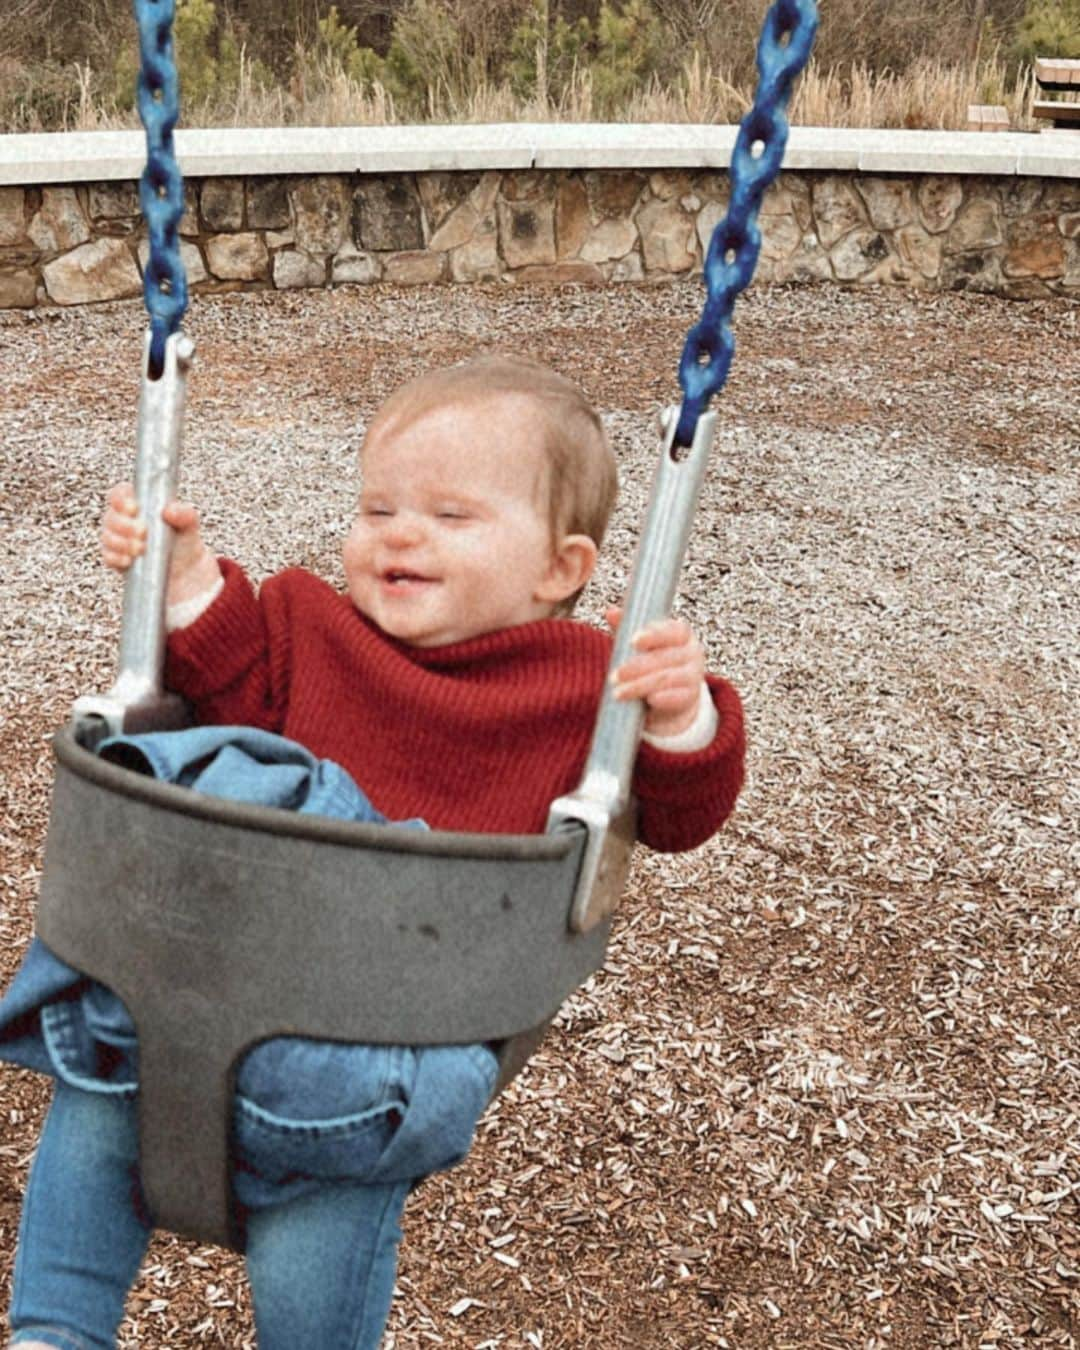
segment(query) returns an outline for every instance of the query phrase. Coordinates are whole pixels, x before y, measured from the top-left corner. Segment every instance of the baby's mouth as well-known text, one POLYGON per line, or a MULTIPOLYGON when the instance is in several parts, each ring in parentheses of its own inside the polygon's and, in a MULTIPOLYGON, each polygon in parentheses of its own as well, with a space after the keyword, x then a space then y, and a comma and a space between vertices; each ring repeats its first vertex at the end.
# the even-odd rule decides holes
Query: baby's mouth
POLYGON ((385 584, 398 588, 404 588, 416 586, 433 584, 437 579, 408 569, 392 568, 382 571, 381 578, 385 584))

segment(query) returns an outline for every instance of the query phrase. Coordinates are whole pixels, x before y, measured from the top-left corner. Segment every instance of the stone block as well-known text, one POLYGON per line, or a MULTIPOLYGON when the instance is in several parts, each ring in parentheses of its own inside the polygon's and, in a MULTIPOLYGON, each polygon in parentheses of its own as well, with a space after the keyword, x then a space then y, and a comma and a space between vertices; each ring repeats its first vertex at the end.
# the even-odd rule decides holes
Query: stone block
POLYGON ((625 171, 594 171, 586 173, 584 179, 592 212, 595 218, 612 217, 623 217, 631 215, 647 186, 647 179, 644 174, 625 171))
POLYGON ((1006 219, 1014 219, 1029 215, 1037 210, 1043 198, 1043 179, 1022 177, 1003 180, 999 186, 1003 212, 1006 219))
POLYGON ((637 215, 637 226, 641 236, 644 264, 647 272, 679 273, 691 270, 697 260, 695 245, 695 224, 676 202, 653 200, 641 208, 637 215))
POLYGON ((480 215, 485 216, 489 213, 493 212, 502 182, 502 174, 495 172, 488 172, 481 175, 480 181, 470 195, 470 200, 480 215))
POLYGON ((450 253, 450 266, 452 279, 457 282, 477 282, 497 280, 502 272, 498 249, 498 232, 494 217, 489 215, 480 224, 473 238, 450 253))
POLYGON ((288 230, 291 224, 291 216, 287 180, 280 178, 260 178, 249 181, 246 187, 246 217, 249 228, 253 230, 288 230))
POLYGON ((761 220, 762 236, 760 257, 768 261, 785 261, 791 257, 802 244, 802 232, 793 215, 777 215, 761 220))
POLYGON ((385 279, 393 284, 408 285, 433 284, 444 280, 446 269, 446 256, 421 250, 408 250, 393 254, 384 259, 385 279))
POLYGON ((555 222, 557 253, 560 260, 578 256, 588 234, 591 222, 587 188, 582 178, 576 175, 564 177, 557 186, 555 210, 555 222))
POLYGON ((813 228, 813 217, 810 182, 804 176, 783 172, 778 180, 779 186, 785 190, 791 202, 792 213, 801 230, 804 234, 813 228))
POLYGON ((255 232, 240 232, 233 234, 221 234, 211 237, 206 243, 206 260, 210 272, 220 280, 254 281, 264 280, 269 276, 270 258, 263 237, 255 232))
POLYGON ((0 187, 0 246, 12 246, 23 242, 26 238, 25 200, 26 196, 24 189, 20 187, 0 187))
POLYGON ((73 249, 91 239, 91 230, 84 214, 75 189, 71 187, 43 188, 41 205, 31 221, 28 230, 30 238, 41 251, 46 253, 63 252, 73 249))
POLYGON ((513 202, 531 202, 549 200, 554 196, 554 183, 550 173, 533 170, 520 170, 505 175, 501 185, 501 195, 504 201, 513 202))
POLYGON ((970 196, 958 212, 947 237, 947 251, 951 253, 984 250, 1000 245, 1004 240, 1000 206, 995 195, 970 196))
POLYGON ((777 216, 792 216, 794 207, 791 194, 787 187, 782 185, 778 182, 774 182, 764 194, 759 212, 759 219, 765 219, 777 216))
POLYGON ((36 305, 37 291, 37 278, 35 273, 28 269, 21 269, 9 272, 0 272, 0 310, 9 309, 32 308, 36 305))
POLYGON ((862 229, 851 232, 831 249, 829 255, 835 276, 842 281, 855 281, 866 275, 889 255, 888 245, 880 233, 871 229, 862 229))
POLYGON ((703 258, 707 252, 709 244, 716 227, 727 213, 727 204, 722 202, 708 201, 697 214, 696 223, 696 230, 703 258))
POLYGON ((363 179, 354 192, 352 210, 352 237, 357 247, 366 250, 409 252, 424 249, 424 240, 420 199, 409 176, 389 174, 386 178, 363 179))
POLYGON ((552 265, 556 260, 554 215, 554 201, 538 199, 514 199, 509 201, 501 199, 497 204, 499 234, 503 259, 509 268, 552 265))
POLYGON ((963 200, 963 189, 958 179, 936 175, 931 175, 920 179, 917 190, 917 198, 920 218, 925 229, 931 234, 938 234, 950 229, 963 200))
POLYGON ((461 173, 437 171, 418 175, 417 188, 431 233, 437 232, 450 215, 468 200, 480 182, 480 174, 476 172, 461 173))
POLYGON ((1043 190, 1042 205, 1043 209, 1060 213, 1069 213, 1080 212, 1080 166, 1074 180, 1054 180, 1046 182, 1043 190))
POLYGON ((692 181, 692 191, 706 203, 720 201, 726 202, 730 195, 730 182, 728 172, 717 169, 711 169, 694 174, 692 181))
POLYGON ((184 189, 184 212, 178 225, 178 234, 188 238, 196 238, 200 235, 199 212, 199 194, 197 185, 190 182, 185 182, 184 189))
POLYGON ((298 249, 285 249, 273 256, 272 275, 274 285, 276 289, 323 288, 326 284, 326 264, 323 258, 314 256, 298 249))
POLYGON ((977 252, 973 251, 954 255, 946 254, 943 260, 941 274, 941 286, 945 289, 990 294, 1000 293, 1003 283, 999 258, 995 252, 977 252))
POLYGON ((138 219, 141 213, 138 185, 130 182, 91 183, 87 190, 87 209, 91 220, 95 222, 118 222, 138 219))
POLYGON ((469 199, 465 199, 447 215, 443 219, 428 241, 428 248, 436 252, 443 252, 458 248, 464 245, 474 236, 480 223, 480 217, 469 199))
POLYGON ((1005 255, 1002 261, 1002 272, 1008 278, 1037 277, 1045 280, 1063 277, 1065 269, 1065 241, 1058 229, 1056 216, 1049 212, 1039 212, 1014 221, 1009 226, 1005 255))
POLYGON ((866 206, 872 226, 879 231, 891 231, 912 223, 915 218, 915 205, 912 184, 909 180, 867 176, 856 179, 856 186, 866 206))
POLYGON ((926 281, 936 280, 940 272, 943 253, 943 242, 940 235, 931 235, 918 224, 912 224, 895 231, 894 240, 900 259, 926 281))
MULTIPOLYGON (((208 276, 201 252, 196 244, 187 240, 181 240, 180 245, 181 261, 185 270, 189 285, 195 285, 206 280, 208 276)), ((144 273, 149 257, 149 241, 145 238, 139 241, 138 254, 140 268, 144 273)))
POLYGON ((1007 278, 1003 277, 1000 290, 1007 298, 1027 300, 1044 299, 1052 298, 1055 292, 1049 283, 1035 277, 1007 278))
POLYGON ((202 184, 200 204, 203 222, 208 230, 219 232, 241 231, 244 224, 244 182, 237 178, 208 178, 202 184))
POLYGON ((1071 238, 1065 245, 1065 269, 1063 277, 1064 286, 1071 289, 1080 287, 1080 241, 1071 238))
POLYGON ((296 242, 295 233, 291 228, 283 231, 267 230, 263 236, 268 249, 272 251, 293 246, 296 242))
POLYGON ((867 224, 866 210, 850 182, 846 177, 832 176, 816 180, 813 185, 811 197, 816 233, 822 244, 828 250, 845 235, 867 224))
POLYGON ((347 240, 349 231, 349 206, 348 191, 342 179, 332 175, 323 175, 302 181, 289 192, 297 249, 312 255, 335 254, 347 240))
POLYGON ((527 266, 513 273, 510 279, 516 283, 554 285, 573 284, 600 285, 604 283, 604 275, 599 267, 585 262, 569 260, 551 265, 527 266))
POLYGON ((42 273, 48 296, 59 305, 71 305, 130 297, 139 294, 142 288, 141 278, 134 258, 124 241, 112 238, 104 238, 84 244, 46 264, 42 273))
POLYGON ((918 271, 894 254, 890 254, 861 278, 861 285, 890 285, 917 288, 925 288, 928 282, 918 271))
POLYGON ((1080 238, 1080 211, 1063 214, 1058 217, 1057 223, 1059 231, 1065 239, 1070 240, 1080 238))
POLYGON ((785 279, 800 283, 809 283, 835 280, 829 257, 817 237, 811 230, 803 235, 799 248, 784 264, 785 279))
POLYGON ((643 281, 645 277, 644 265, 640 253, 634 251, 619 259, 613 265, 609 274, 609 280, 615 283, 627 282, 634 283, 643 281))
POLYGON ((786 259, 780 258, 770 258, 761 254, 758 259, 752 280, 752 284, 763 283, 776 283, 788 280, 788 268, 786 259))
POLYGON ((369 253, 358 251, 348 242, 333 258, 331 279, 334 284, 352 283, 357 284, 370 284, 379 280, 382 274, 382 269, 378 259, 369 253))
POLYGON ((693 191, 693 182, 691 172, 683 170, 664 170, 652 173, 649 177, 648 186, 653 196, 661 200, 671 200, 685 196, 693 191))
POLYGON ((589 234, 579 252, 580 259, 586 262, 597 263, 619 259, 631 252, 638 242, 637 230, 632 220, 607 219, 600 222, 589 234))

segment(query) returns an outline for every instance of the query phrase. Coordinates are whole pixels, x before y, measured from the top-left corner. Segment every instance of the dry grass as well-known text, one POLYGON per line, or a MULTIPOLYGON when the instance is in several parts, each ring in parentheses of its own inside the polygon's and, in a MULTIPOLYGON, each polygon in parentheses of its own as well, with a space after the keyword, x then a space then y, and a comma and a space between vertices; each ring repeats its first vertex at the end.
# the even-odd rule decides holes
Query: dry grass
MULTIPOLYGON (((994 57, 972 65, 953 65, 923 59, 904 72, 876 71, 861 63, 822 69, 813 61, 797 83, 790 111, 792 124, 843 127, 966 129, 969 104, 1005 104, 1014 130, 1034 127, 1030 112, 1034 88, 1030 70, 1012 82, 1001 59, 994 57)), ((185 126, 382 125, 416 121, 415 113, 402 114, 390 93, 379 84, 359 87, 338 68, 313 68, 307 79, 288 86, 259 84, 247 59, 241 62, 240 84, 225 97, 184 105, 183 122, 185 126)), ((615 120, 634 123, 732 124, 739 121, 750 105, 754 89, 728 72, 711 67, 696 52, 674 85, 653 84, 629 99, 615 120)), ((480 84, 463 97, 448 90, 433 92, 423 120, 449 123, 534 122, 587 122, 612 120, 598 105, 589 70, 581 70, 558 99, 517 97, 507 84, 480 84)), ((58 114, 59 130, 99 130, 139 126, 135 112, 120 112, 99 97, 89 67, 75 67, 68 96, 58 114)), ((27 123, 8 110, 9 130, 41 130, 31 118, 27 123)))
MULTIPOLYGON (((1014 304, 991 297, 754 287, 736 312, 739 354, 723 401, 720 438, 686 569, 682 608, 746 698, 751 740, 750 784, 729 827, 695 855, 638 858, 605 970, 572 1000, 528 1072, 485 1118, 471 1160, 421 1188, 412 1202, 388 1347, 488 1350, 991 1350, 1080 1345, 1080 900, 1076 824, 1080 811, 1079 309, 1063 301, 1014 304)), ((677 352, 701 301, 700 282, 594 291, 487 288, 400 291, 384 288, 199 299, 189 321, 200 348, 189 408, 186 489, 205 506, 212 539, 262 572, 299 561, 336 576, 338 541, 351 508, 358 423, 417 366, 500 346, 527 350, 575 376, 606 413, 625 486, 589 614, 620 593, 654 456, 653 409, 673 396, 677 352)), ((29 934, 50 783, 47 737, 77 693, 111 678, 117 593, 93 560, 100 490, 129 466, 142 312, 133 305, 0 318, 2 574, 0 578, 0 982, 12 972, 29 934)), ((121 1346, 252 1346, 247 1290, 236 1258, 160 1237, 129 1305, 121 1346)), ((19 1197, 47 1091, 40 1079, 0 1068, 0 1274, 8 1274, 19 1197)))

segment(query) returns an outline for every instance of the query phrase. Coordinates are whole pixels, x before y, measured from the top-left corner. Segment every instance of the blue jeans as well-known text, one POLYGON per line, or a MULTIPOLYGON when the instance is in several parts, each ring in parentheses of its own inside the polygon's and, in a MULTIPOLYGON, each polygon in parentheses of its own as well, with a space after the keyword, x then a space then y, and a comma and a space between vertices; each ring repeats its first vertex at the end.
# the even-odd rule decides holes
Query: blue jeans
MULTIPOLYGON (((369 1108, 345 1120, 297 1122, 281 1120, 241 1098, 237 1102, 234 1186, 246 1230, 246 1257, 260 1350, 291 1350, 319 1346, 331 1350, 376 1350, 384 1328, 394 1286, 400 1217, 413 1180, 460 1160, 493 1086, 497 1061, 485 1047, 369 1047, 369 1108), (414 1066, 429 1055, 426 1073, 414 1066)), ((137 1273, 152 1230, 139 1182, 136 1104, 129 1096, 86 1091, 58 1080, 29 1179, 20 1225, 10 1315, 14 1343, 37 1340, 64 1350, 112 1350, 128 1290, 137 1273)))

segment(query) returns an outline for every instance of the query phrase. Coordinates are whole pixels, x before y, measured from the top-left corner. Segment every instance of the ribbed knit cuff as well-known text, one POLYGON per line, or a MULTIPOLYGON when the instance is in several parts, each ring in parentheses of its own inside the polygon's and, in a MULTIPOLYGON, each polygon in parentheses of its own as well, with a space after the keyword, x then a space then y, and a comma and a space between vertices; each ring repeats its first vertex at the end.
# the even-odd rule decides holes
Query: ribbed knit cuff
POLYGON ((165 617, 166 631, 170 633, 189 626, 205 612, 221 593, 225 584, 224 577, 220 576, 215 583, 200 594, 187 600, 167 606, 165 617))
POLYGON ((236 563, 220 558, 223 587, 213 602, 194 621, 168 634, 166 680, 169 686, 196 703, 226 689, 265 652, 265 634, 255 593, 245 573, 236 563))
POLYGON ((681 732, 665 736, 643 733, 641 738, 644 743, 670 753, 690 753, 707 747, 716 733, 719 718, 707 684, 704 679, 700 685, 698 703, 693 722, 681 732))

